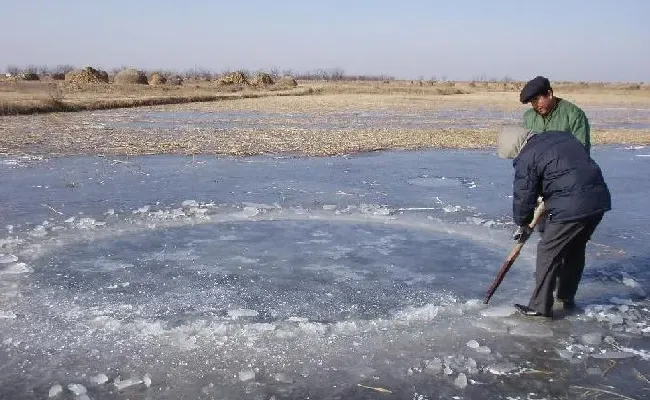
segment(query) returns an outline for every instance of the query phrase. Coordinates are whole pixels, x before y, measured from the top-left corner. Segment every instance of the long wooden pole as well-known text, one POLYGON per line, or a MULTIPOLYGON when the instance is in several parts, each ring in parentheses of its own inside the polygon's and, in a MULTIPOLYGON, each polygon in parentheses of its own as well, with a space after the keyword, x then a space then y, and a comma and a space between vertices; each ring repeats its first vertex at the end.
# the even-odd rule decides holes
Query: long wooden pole
MULTIPOLYGON (((503 280, 506 274, 514 263, 525 243, 531 235, 522 235, 504 262, 495 279, 488 290, 483 303, 487 305, 492 296, 503 280)), ((545 212, 544 205, 542 201, 535 210, 533 218, 529 225, 531 232, 542 217, 545 212)))

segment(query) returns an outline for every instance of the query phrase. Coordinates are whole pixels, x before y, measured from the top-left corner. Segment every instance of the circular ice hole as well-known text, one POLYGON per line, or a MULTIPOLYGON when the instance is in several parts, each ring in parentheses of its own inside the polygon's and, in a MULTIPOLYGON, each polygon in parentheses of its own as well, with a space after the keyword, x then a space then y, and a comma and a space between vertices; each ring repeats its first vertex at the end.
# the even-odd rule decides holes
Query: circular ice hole
POLYGON ((31 295, 45 297, 49 304, 71 304, 120 319, 133 317, 179 322, 195 318, 234 319, 261 322, 299 318, 322 322, 389 317, 410 308, 434 304, 448 306, 459 300, 482 297, 504 257, 503 251, 485 246, 479 242, 443 232, 379 224, 298 220, 228 222, 159 229, 132 234, 69 244, 39 261, 48 265, 34 268, 38 289, 31 295))

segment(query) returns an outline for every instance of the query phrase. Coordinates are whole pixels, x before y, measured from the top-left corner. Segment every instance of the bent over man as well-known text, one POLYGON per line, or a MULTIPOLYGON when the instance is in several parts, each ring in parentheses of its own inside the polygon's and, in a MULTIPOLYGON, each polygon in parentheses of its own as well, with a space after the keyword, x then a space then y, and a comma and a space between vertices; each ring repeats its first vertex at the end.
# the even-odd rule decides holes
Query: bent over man
POLYGON ((498 156, 513 159, 514 172, 513 193, 513 219, 520 233, 530 234, 528 225, 532 220, 538 197, 542 197, 548 214, 546 228, 537 247, 535 287, 527 305, 515 304, 519 312, 529 316, 552 316, 553 294, 557 282, 557 297, 567 309, 575 306, 575 297, 585 264, 586 245, 606 211, 611 210, 611 197, 600 168, 585 150, 583 145, 571 132, 551 131, 537 134, 521 127, 506 127, 500 133, 498 139, 498 156))

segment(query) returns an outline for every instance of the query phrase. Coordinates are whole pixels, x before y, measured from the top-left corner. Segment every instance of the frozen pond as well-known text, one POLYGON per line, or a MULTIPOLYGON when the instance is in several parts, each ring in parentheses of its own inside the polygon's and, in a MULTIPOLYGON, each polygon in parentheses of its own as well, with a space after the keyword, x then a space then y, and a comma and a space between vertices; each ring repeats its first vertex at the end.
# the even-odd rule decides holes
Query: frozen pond
POLYGON ((305 398, 509 399, 614 398, 611 392, 637 399, 648 398, 650 369, 649 235, 650 148, 595 147, 592 154, 602 167, 613 195, 614 210, 607 214, 588 247, 588 264, 578 296, 579 311, 569 316, 559 312, 553 321, 535 321, 513 315, 512 303, 527 301, 533 281, 535 235, 487 307, 481 304, 486 290, 511 248, 511 163, 497 158, 493 150, 392 152, 324 158, 280 157, 231 158, 159 156, 120 158, 89 157, 0 159, 0 366, 0 398, 118 399, 305 398))
MULTIPOLYGON (((126 114, 113 111, 99 113, 96 122, 111 128, 164 129, 184 128, 207 129, 257 129, 265 127, 279 127, 290 126, 296 129, 323 130, 356 129, 370 129, 378 127, 397 129, 443 129, 448 128, 479 129, 489 127, 506 122, 518 122, 521 118, 521 110, 505 111, 485 108, 481 109, 472 108, 419 110, 415 112, 399 111, 359 111, 316 113, 301 112, 291 113, 277 113, 242 111, 199 112, 195 111, 131 111, 126 114)), ((650 109, 638 108, 584 107, 593 129, 650 129, 650 109)))

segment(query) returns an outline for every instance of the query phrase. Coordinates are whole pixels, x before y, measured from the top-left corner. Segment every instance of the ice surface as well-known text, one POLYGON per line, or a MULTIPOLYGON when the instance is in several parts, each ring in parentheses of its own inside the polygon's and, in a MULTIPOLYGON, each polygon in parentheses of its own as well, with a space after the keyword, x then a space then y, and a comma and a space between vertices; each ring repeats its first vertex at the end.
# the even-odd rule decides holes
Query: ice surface
POLYGON ((540 338, 545 337, 549 337, 553 336, 553 332, 551 328, 547 326, 537 323, 522 323, 513 327, 509 330, 510 334, 514 335, 532 337, 540 338))
MULTIPOLYGON (((485 399, 504 398, 502 391, 523 398, 553 398, 548 382, 589 386, 589 376, 608 365, 598 359, 629 357, 629 367, 647 371, 649 306, 641 290, 648 287, 645 228, 650 220, 638 207, 650 193, 625 187, 638 174, 650 174, 618 151, 595 148, 594 152, 608 174, 617 171, 608 181, 617 194, 617 205, 594 235, 593 242, 625 252, 604 252, 602 246, 588 247, 588 265, 578 297, 582 310, 539 323, 514 315, 513 303, 527 300, 533 283, 535 236, 525 248, 488 306, 482 305, 482 297, 511 248, 511 165, 500 164, 490 152, 390 152, 369 156, 314 159, 286 158, 252 158, 245 161, 209 158, 191 164, 174 157, 144 157, 104 166, 103 185, 82 184, 73 191, 54 185, 67 170, 64 181, 89 182, 103 161, 92 158, 61 159, 3 172, 13 196, 1 191, 0 202, 16 212, 2 214, 5 237, 0 237, 1 359, 25 367, 24 380, 8 369, 1 371, 0 397, 21 398, 37 390, 45 397, 54 377, 65 386, 87 382, 90 393, 112 391, 114 398, 134 397, 132 391, 149 389, 153 397, 304 398, 359 398, 357 382, 365 378, 373 387, 390 389, 397 397, 474 397, 476 388, 485 388, 485 399), (110 382, 106 374, 132 377, 110 382), (49 207, 42 207, 43 191, 49 207)), ((616 381, 616 373, 602 374, 620 392, 638 398, 638 385, 616 381)))
POLYGON ((589 333, 582 335, 580 339, 584 344, 594 346, 598 346, 602 342, 603 336, 601 332, 591 332, 593 333, 589 333))

